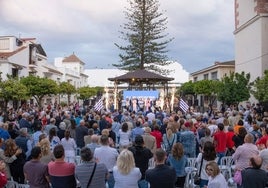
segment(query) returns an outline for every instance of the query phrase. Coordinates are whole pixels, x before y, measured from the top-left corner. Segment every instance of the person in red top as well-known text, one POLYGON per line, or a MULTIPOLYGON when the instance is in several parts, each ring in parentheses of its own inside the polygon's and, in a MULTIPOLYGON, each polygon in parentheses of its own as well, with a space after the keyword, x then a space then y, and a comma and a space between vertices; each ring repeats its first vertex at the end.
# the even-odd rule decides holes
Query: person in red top
POLYGON ((221 158, 225 156, 226 148, 226 133, 224 131, 224 125, 221 123, 219 123, 218 126, 218 130, 214 135, 214 142, 217 154, 218 160, 218 164, 220 164, 221 158))
POLYGON ((160 128, 157 124, 156 126, 155 124, 154 129, 151 133, 151 135, 155 137, 156 141, 156 146, 157 148, 161 148, 161 144, 163 141, 162 137, 162 133, 160 132, 160 128))
POLYGON ((265 128, 265 130, 262 130, 262 132, 263 136, 256 141, 256 146, 257 144, 258 149, 265 149, 266 146, 267 148, 268 134, 268 128, 265 128))
POLYGON ((6 166, 4 162, 5 161, 0 161, 0 188, 6 187, 5 186, 7 183, 7 178, 5 172, 6 166))
POLYGON ((233 156, 231 155, 235 152, 233 148, 234 146, 234 141, 232 139, 235 134, 234 135, 234 130, 232 126, 229 126, 228 128, 228 132, 226 134, 226 147, 227 149, 226 156, 233 156))

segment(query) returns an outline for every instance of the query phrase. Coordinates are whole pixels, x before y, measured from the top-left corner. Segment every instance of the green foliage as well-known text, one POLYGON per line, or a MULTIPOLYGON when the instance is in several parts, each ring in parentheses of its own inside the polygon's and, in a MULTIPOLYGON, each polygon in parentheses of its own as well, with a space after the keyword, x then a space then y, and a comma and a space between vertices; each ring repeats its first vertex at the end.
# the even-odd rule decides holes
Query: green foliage
POLYGON ((194 90, 195 94, 202 94, 206 96, 211 96, 216 95, 217 91, 219 91, 219 81, 215 80, 200 80, 202 81, 198 81, 194 83, 194 90))
POLYGON ((97 95, 97 90, 96 88, 85 86, 87 87, 82 87, 78 89, 79 99, 85 100, 88 99, 93 96, 97 95))
POLYGON ((68 99, 68 104, 70 103, 71 97, 72 94, 76 93, 76 89, 73 85, 68 82, 61 82, 59 85, 59 93, 62 94, 66 94, 68 99))
POLYGON ((41 101, 45 95, 53 94, 57 94, 59 90, 58 86, 56 82, 50 79, 46 78, 42 78, 35 76, 31 75, 27 77, 23 77, 21 80, 21 83, 25 85, 27 87, 29 96, 33 96, 36 100, 39 106, 40 104, 41 106, 41 101))
POLYGON ((186 82, 183 84, 182 85, 180 88, 180 92, 182 96, 189 95, 193 95, 195 94, 194 87, 194 83, 191 81, 187 82, 186 82))
POLYGON ((4 99, 6 101, 12 100, 16 101, 21 100, 25 100, 29 98, 29 97, 27 94, 27 87, 18 81, 18 79, 9 78, 6 80, 1 82, 0 85, 0 97, 4 99))
POLYGON ((250 74, 245 74, 243 71, 240 75, 240 73, 231 73, 230 76, 225 76, 222 80, 222 84, 221 82, 220 88, 218 92, 218 100, 223 102, 223 103, 228 105, 233 104, 237 104, 240 102, 248 100, 250 96, 250 81, 249 83, 250 78, 250 74))
POLYGON ((104 89, 103 87, 91 87, 85 86, 87 87, 82 87, 78 89, 79 99, 84 100, 89 99, 89 98, 97 95, 101 95, 103 93, 104 89))
POLYGON ((164 39, 168 36, 164 32, 166 29, 167 17, 163 17, 163 13, 159 12, 159 4, 158 0, 129 0, 130 8, 127 8, 125 12, 125 18, 129 21, 122 26, 123 31, 119 32, 122 36, 121 38, 126 41, 129 45, 122 46, 115 44, 123 53, 119 54, 121 64, 113 64, 113 66, 123 70, 133 71, 134 70, 141 69, 152 70, 159 73, 167 75, 170 72, 162 67, 166 66, 172 62, 167 62, 168 58, 166 54, 168 51, 166 50, 167 44, 174 39, 164 39))
POLYGON ((209 104, 213 104, 214 102, 217 98, 217 92, 219 91, 220 83, 218 80, 202 80, 194 83, 194 88, 195 94, 200 94, 208 97, 209 103, 209 104))
POLYGON ((265 70, 264 75, 262 78, 258 77, 252 84, 253 86, 251 92, 255 98, 261 102, 267 102, 268 100, 268 70, 265 70))
POLYGON ((70 95, 76 93, 76 89, 73 85, 68 82, 61 82, 59 85, 59 93, 61 94, 65 94, 70 95))

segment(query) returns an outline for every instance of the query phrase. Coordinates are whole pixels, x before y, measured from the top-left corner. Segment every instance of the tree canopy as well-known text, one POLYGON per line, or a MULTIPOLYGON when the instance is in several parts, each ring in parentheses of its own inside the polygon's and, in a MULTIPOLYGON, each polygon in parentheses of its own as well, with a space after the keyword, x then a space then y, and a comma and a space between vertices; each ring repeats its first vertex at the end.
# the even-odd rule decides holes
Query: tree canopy
POLYGON ((167 17, 164 17, 162 12, 159 11, 159 4, 158 0, 128 0, 131 8, 127 8, 125 12, 124 10, 125 17, 128 21, 121 26, 122 30, 120 33, 122 39, 128 43, 127 45, 123 46, 116 43, 115 45, 123 52, 119 54, 120 60, 120 64, 112 64, 117 68, 130 71, 141 69, 151 70, 159 73, 167 75, 169 71, 163 67, 171 63, 168 59, 166 53, 168 52, 167 45, 173 38, 165 39, 169 35, 165 33, 167 22, 167 17))
POLYGON ((21 100, 25 100, 29 98, 30 98, 27 94, 27 87, 21 83, 20 82, 18 79, 14 78, 8 78, 7 80, 0 82, 0 96, 5 102, 5 107, 6 109, 7 102, 10 100, 17 101, 21 100))
POLYGON ((221 84, 219 88, 218 96, 218 100, 223 102, 223 103, 228 105, 233 104, 237 104, 240 102, 248 100, 250 97, 250 81, 249 83, 250 78, 250 74, 246 74, 243 72, 241 73, 231 73, 230 76, 225 76, 222 80, 221 84))
POLYGON ((259 76, 252 84, 253 86, 251 92, 255 98, 261 102, 268 102, 268 91, 267 93, 268 89, 268 70, 266 70, 265 69, 264 76, 260 78, 259 76))
POLYGON ((250 96, 250 93, 251 83, 249 82, 250 78, 250 74, 246 74, 244 72, 240 73, 232 73, 228 76, 223 77, 221 81, 215 80, 202 80, 195 82, 190 81, 183 84, 180 89, 180 92, 182 96, 188 95, 192 95, 196 98, 196 95, 200 95, 207 96, 209 101, 208 100, 209 104, 213 104, 215 100, 218 100, 228 105, 233 104, 237 104, 240 102, 248 100, 250 96))
POLYGON ((70 98, 72 94, 76 93, 76 89, 73 85, 68 82, 61 82, 59 85, 59 93, 62 94, 66 94, 68 97, 68 105, 70 102, 70 98))
POLYGON ((21 79, 21 83, 22 83, 27 87, 28 93, 29 96, 33 96, 36 100, 39 106, 41 105, 42 100, 45 95, 53 94, 57 94, 59 90, 58 86, 56 82, 50 79, 46 78, 41 78, 36 76, 30 75, 31 76, 24 77, 21 79))

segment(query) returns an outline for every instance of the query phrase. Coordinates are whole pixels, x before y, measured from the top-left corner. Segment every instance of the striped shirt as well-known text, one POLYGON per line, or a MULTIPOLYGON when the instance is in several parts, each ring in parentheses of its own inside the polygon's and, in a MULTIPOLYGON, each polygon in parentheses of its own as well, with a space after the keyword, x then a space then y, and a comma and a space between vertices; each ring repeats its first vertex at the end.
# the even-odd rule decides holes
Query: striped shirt
MULTIPOLYGON (((75 167, 75 175, 78 181, 79 181, 82 188, 87 187, 88 182, 93 171, 94 165, 96 163, 92 162, 87 162, 83 161, 83 162, 75 167)), ((108 173, 108 169, 106 167, 103 163, 97 163, 97 164, 90 186, 90 188, 105 188, 105 181, 108 173)))

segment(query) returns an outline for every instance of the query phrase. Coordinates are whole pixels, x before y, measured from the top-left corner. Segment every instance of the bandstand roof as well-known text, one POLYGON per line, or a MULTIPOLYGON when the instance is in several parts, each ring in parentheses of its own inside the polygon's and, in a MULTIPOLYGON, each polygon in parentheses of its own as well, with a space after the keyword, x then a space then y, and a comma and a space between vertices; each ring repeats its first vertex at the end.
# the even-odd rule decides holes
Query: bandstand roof
POLYGON ((174 78, 166 77, 146 70, 134 70, 136 71, 129 72, 123 75, 112 78, 108 78, 109 81, 113 81, 119 83, 130 83, 134 81, 137 82, 144 82, 142 83, 151 82, 155 82, 153 83, 162 82, 166 82, 174 80, 174 78))

